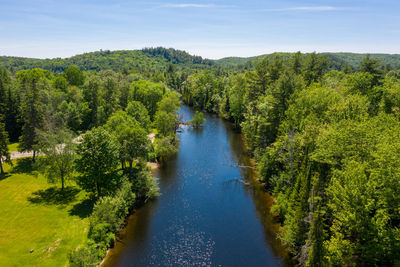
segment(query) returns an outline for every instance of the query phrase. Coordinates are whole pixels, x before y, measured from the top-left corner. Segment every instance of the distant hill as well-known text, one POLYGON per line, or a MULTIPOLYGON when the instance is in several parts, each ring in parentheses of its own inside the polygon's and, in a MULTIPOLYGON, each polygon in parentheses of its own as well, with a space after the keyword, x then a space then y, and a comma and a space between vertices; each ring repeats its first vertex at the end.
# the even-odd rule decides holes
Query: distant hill
POLYGON ((189 67, 187 68, 202 69, 209 68, 215 65, 215 62, 198 56, 193 56, 184 51, 177 50, 170 48, 168 49, 160 47, 158 48, 147 48, 140 50, 100 51, 81 54, 69 58, 39 59, 16 57, 0 56, 0 64, 14 71, 22 69, 41 68, 57 72, 62 72, 71 65, 78 65, 83 70, 94 70, 98 71, 104 69, 111 69, 115 71, 121 71, 125 68, 129 70, 135 69, 144 70, 157 70, 166 68, 169 64, 173 64, 178 68, 189 67))
MULTIPOLYGON (((217 60, 215 62, 225 67, 231 68, 238 67, 243 67, 245 68, 253 65, 264 57, 267 57, 267 59, 271 59, 276 56, 282 57, 284 61, 292 59, 295 53, 273 53, 252 57, 228 57, 217 60)), ((331 63, 331 69, 339 69, 346 64, 347 64, 354 69, 357 69, 360 65, 361 61, 368 55, 366 54, 350 53, 318 53, 321 55, 326 55, 330 59, 331 63)), ((378 59, 383 66, 389 65, 392 67, 400 67, 400 54, 369 54, 371 58, 378 59)))
MULTIPOLYGON (((83 70, 96 70, 111 69, 115 71, 130 70, 157 70, 166 69, 171 63, 178 69, 206 69, 219 68, 244 69, 252 69, 258 61, 265 57, 271 59, 277 56, 288 62, 293 58, 294 53, 275 53, 246 58, 242 57, 229 57, 216 60, 205 59, 199 56, 194 56, 184 51, 174 49, 158 47, 159 48, 146 48, 139 50, 101 51, 86 53, 67 58, 39 59, 16 57, 0 56, 0 64, 13 71, 17 71, 23 69, 29 69, 38 67, 56 72, 62 72, 71 65, 77 65, 83 70)), ((347 64, 354 69, 358 68, 362 60, 368 54, 344 53, 321 53, 321 55, 326 55, 330 60, 330 69, 340 69, 347 64)), ((400 67, 400 55, 382 54, 370 54, 371 58, 375 58, 381 61, 384 66, 389 65, 392 67, 400 67)))

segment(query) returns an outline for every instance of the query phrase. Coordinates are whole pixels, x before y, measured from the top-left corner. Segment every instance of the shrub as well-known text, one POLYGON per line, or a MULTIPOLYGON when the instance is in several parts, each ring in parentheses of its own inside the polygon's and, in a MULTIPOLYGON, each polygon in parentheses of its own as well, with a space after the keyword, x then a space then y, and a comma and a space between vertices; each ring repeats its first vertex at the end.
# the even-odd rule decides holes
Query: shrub
POLYGON ((133 182, 132 188, 133 190, 139 198, 146 198, 144 199, 152 198, 156 196, 159 196, 159 191, 158 182, 156 178, 147 171, 145 170, 140 172, 139 172, 136 178, 133 182))
POLYGON ((93 267, 97 266, 99 259, 99 254, 97 249, 93 246, 87 246, 80 248, 71 252, 69 256, 70 266, 73 267, 93 267))

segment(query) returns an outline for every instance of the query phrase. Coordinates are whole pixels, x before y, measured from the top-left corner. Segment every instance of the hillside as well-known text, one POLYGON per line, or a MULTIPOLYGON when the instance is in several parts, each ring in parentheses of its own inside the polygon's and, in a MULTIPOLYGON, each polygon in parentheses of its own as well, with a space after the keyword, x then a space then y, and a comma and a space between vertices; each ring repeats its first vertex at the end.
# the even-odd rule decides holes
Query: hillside
POLYGON ((158 70, 166 68, 169 64, 173 64, 180 68, 187 67, 197 69, 209 68, 215 64, 212 60, 204 59, 198 56, 193 56, 184 51, 177 50, 170 48, 169 49, 158 47, 160 48, 147 48, 140 50, 127 50, 113 51, 105 50, 81 54, 69 58, 39 59, 16 57, 0 56, 0 64, 11 70, 15 71, 23 69, 41 68, 57 72, 62 72, 71 65, 78 65, 83 70, 93 70, 98 71, 104 69, 111 69, 115 71, 121 71, 125 69, 130 70, 158 70))
MULTIPOLYGON (((271 59, 276 56, 282 57, 284 61, 292 58, 295 53, 274 53, 270 54, 266 54, 258 56, 245 58, 246 57, 229 57, 216 60, 217 63, 225 67, 231 68, 238 67, 242 67, 247 68, 254 65, 254 63, 264 57, 271 59)), ((347 64, 354 69, 358 68, 363 58, 367 57, 367 54, 349 53, 319 53, 322 55, 326 55, 330 60, 330 69, 339 69, 343 66, 347 64)), ((381 61, 384 66, 390 65, 392 67, 400 67, 400 54, 369 54, 371 58, 377 59, 381 61)))
MULTIPOLYGON (((159 70, 167 68, 168 65, 173 64, 178 69, 208 69, 221 67, 225 68, 244 69, 251 69, 257 61, 264 57, 271 59, 277 56, 287 62, 293 58, 294 53, 276 53, 268 54, 252 57, 228 57, 217 60, 203 59, 202 57, 191 55, 187 52, 170 48, 146 48, 139 50, 126 50, 114 51, 104 50, 82 54, 67 58, 40 59, 4 56, 0 56, 0 64, 13 71, 24 69, 41 68, 56 72, 63 72, 69 65, 78 65, 83 70, 93 70, 98 71, 104 69, 111 69, 115 71, 132 70, 159 70)), ((354 69, 358 68, 362 60, 368 54, 346 53, 319 53, 327 56, 330 60, 330 69, 340 69, 346 65, 354 69)), ((370 54, 371 58, 379 59, 384 66, 396 67, 400 67, 400 54, 370 54)))

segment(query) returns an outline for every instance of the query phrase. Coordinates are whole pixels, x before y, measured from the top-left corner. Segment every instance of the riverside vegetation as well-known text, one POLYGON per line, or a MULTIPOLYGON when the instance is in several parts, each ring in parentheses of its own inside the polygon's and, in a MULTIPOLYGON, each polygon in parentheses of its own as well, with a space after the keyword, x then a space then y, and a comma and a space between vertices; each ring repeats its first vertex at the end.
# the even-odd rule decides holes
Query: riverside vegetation
POLYGON ((111 71, 91 72, 84 73, 76 66, 70 66, 61 76, 39 68, 11 73, 4 68, 0 68, 0 150, 2 173, 0 184, 6 198, 1 199, 4 207, 14 207, 6 210, 1 221, 2 236, 6 239, 9 253, 1 254, 2 263, 27 265, 31 264, 62 265, 69 261, 71 266, 94 266, 100 262, 108 248, 112 246, 116 234, 124 224, 125 218, 135 204, 158 195, 158 184, 146 165, 146 161, 161 161, 176 151, 178 144, 175 131, 179 124, 177 111, 180 107, 179 94, 166 88, 163 84, 142 79, 140 75, 132 74, 125 75, 111 71), (9 151, 17 148, 21 151, 33 151, 33 158, 27 159, 11 160, 9 151), (28 223, 38 229, 35 234, 29 234, 30 230, 15 221, 40 220, 35 216, 41 216, 40 225, 28 223), (153 144, 148 137, 150 132, 156 133, 153 144), (48 182, 59 186, 46 186, 46 177, 48 182), (10 138, 12 142, 19 141, 18 145, 9 143, 10 138), (23 209, 23 214, 13 212, 23 209))
POLYGON ((271 59, 264 58, 251 70, 231 75, 219 75, 206 70, 189 76, 181 89, 183 99, 187 104, 212 112, 232 121, 244 133, 266 187, 276 199, 273 210, 282 224, 280 237, 301 265, 312 266, 368 265, 387 266, 396 266, 400 264, 400 215, 399 211, 400 197, 397 193, 400 189, 399 139, 400 127, 400 74, 399 70, 386 71, 379 61, 366 55, 357 69, 351 71, 346 66, 341 70, 329 70, 330 63, 326 56, 314 54, 303 55, 297 52, 289 61, 277 56, 271 59))
MULTIPOLYGON (((245 136, 252 155, 256 161, 262 180, 275 199, 273 210, 282 225, 280 237, 300 264, 310 266, 333 265, 383 265, 392 266, 400 264, 400 217, 399 208, 400 170, 399 153, 400 72, 397 58, 379 55, 386 65, 381 65, 376 56, 320 54, 280 53, 246 60, 233 58, 216 61, 204 60, 173 49, 156 48, 139 51, 104 51, 77 56, 70 59, 39 60, 2 57, 5 68, 0 69, 0 140, 1 157, 9 163, 8 136, 11 142, 19 141, 20 151, 34 151, 33 160, 49 181, 61 184, 60 194, 65 194, 64 182, 81 189, 96 202, 89 215, 87 239, 69 252, 59 253, 57 257, 65 259, 70 252, 70 264, 77 266, 90 266, 98 263, 112 243, 134 201, 139 198, 147 198, 157 195, 156 182, 144 165, 147 160, 163 161, 177 149, 178 142, 175 132, 179 124, 177 113, 180 105, 178 91, 184 102, 199 109, 218 114, 222 117, 232 121, 245 136), (157 133, 153 144, 145 137, 151 132, 157 133), (79 145, 73 138, 82 135, 79 145)), ((12 181, 14 175, 11 170, 0 182, 12 181)), ((20 165, 14 162, 14 168, 20 165)))

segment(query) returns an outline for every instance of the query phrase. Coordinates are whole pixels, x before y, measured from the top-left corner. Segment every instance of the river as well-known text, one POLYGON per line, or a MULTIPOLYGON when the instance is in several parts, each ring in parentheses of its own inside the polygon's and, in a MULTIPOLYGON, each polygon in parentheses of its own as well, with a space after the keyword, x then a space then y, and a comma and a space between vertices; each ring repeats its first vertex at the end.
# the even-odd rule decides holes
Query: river
MULTIPOLYGON (((180 148, 178 153, 159 168, 155 174, 159 179, 161 196, 147 203, 133 213, 128 219, 127 227, 122 231, 114 248, 109 251, 104 266, 285 266, 290 265, 287 252, 276 237, 277 226, 269 212, 272 198, 257 181, 256 173, 253 169, 236 167, 240 165, 251 165, 251 159, 247 156, 242 136, 233 129, 231 124, 213 115, 205 114, 206 124, 197 130, 186 126, 178 135, 180 140, 180 148)), ((186 122, 193 117, 193 110, 183 105, 180 112, 186 122)))

